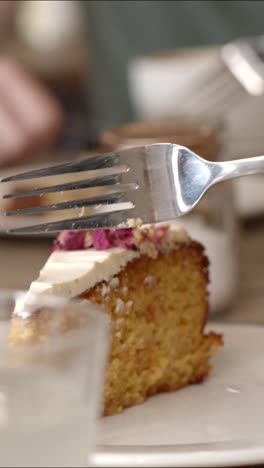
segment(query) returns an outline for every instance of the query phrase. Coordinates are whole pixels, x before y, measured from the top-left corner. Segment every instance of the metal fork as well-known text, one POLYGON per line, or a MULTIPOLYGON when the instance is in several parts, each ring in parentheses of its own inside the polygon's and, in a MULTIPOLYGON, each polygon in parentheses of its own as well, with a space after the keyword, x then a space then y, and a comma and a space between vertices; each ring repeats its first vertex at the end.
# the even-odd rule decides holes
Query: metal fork
POLYGON ((72 173, 82 176, 82 180, 55 185, 51 185, 26 192, 3 195, 5 199, 45 194, 55 192, 82 189, 86 189, 84 198, 31 208, 6 212, 7 216, 28 215, 34 215, 45 212, 49 214, 54 211, 57 215, 61 210, 65 210, 63 219, 49 221, 41 224, 25 226, 9 231, 22 234, 68 230, 126 227, 131 225, 131 220, 139 219, 146 223, 156 223, 174 219, 191 211, 210 187, 219 182, 232 178, 264 172, 264 156, 246 159, 223 162, 211 162, 203 159, 185 147, 174 144, 166 143, 142 146, 101 155, 90 156, 85 159, 25 173, 5 178, 1 182, 18 181, 72 173), (76 216, 72 216, 72 208, 76 209, 76 216))
POLYGON ((204 75, 200 77, 199 82, 196 80, 194 89, 186 89, 186 96, 183 89, 181 100, 184 104, 185 113, 200 114, 206 115, 208 113, 215 115, 221 115, 231 109, 231 110, 240 102, 246 99, 250 96, 263 96, 264 92, 264 35, 258 35, 260 36, 241 38, 226 44, 222 47, 212 49, 212 54, 215 54, 215 59, 214 66, 209 66, 204 75))

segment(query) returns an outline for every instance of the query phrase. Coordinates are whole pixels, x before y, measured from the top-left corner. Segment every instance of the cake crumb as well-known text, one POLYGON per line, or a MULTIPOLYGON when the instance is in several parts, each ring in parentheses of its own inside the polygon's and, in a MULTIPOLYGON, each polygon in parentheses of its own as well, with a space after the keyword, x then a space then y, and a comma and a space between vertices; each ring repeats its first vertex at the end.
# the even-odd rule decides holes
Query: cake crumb
POLYGON ((130 300, 126 302, 125 307, 125 313, 128 315, 131 311, 133 305, 133 301, 131 300, 130 300))
POLYGON ((125 221, 127 222, 123 222, 118 225, 118 228, 138 228, 142 226, 143 224, 143 222, 141 218, 129 218, 125 221))
POLYGON ((117 319, 115 323, 115 325, 117 329, 121 327, 122 327, 122 326, 124 323, 124 318, 122 317, 118 319, 117 319))
POLYGON ((116 289, 119 285, 119 278, 115 277, 114 277, 109 281, 109 285, 112 289, 116 289))
POLYGON ((125 305, 124 302, 121 298, 117 298, 116 302, 115 313, 117 314, 121 314, 124 310, 125 305))
POLYGON ((115 332, 115 336, 117 339, 121 339, 122 335, 120 331, 116 331, 118 332, 115 332))
POLYGON ((103 284, 101 290, 101 296, 104 298, 109 292, 109 286, 104 283, 103 284))
POLYGON ((144 278, 143 285, 146 286, 150 286, 154 285, 155 281, 155 280, 154 276, 150 275, 148 275, 144 278))
POLYGON ((158 249, 155 244, 147 240, 145 241, 141 241, 140 245, 140 249, 141 253, 153 259, 155 259, 157 258, 159 253, 158 249))
POLYGON ((169 239, 170 243, 179 243, 190 242, 190 238, 185 229, 183 228, 178 228, 177 230, 175 229, 171 229, 169 232, 169 239))

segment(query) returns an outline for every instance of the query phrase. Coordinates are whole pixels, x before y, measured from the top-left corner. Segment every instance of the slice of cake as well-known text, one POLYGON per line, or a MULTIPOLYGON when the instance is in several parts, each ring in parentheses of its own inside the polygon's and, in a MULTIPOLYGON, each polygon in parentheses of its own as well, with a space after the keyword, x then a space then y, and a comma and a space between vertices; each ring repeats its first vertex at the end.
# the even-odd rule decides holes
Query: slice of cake
MULTIPOLYGON (((151 226, 132 229, 108 230, 97 230, 90 232, 67 232, 60 235, 54 245, 53 251, 39 277, 30 287, 30 291, 40 294, 54 294, 68 298, 79 297, 100 305, 110 317, 112 327, 110 355, 106 374, 104 396, 104 413, 108 415, 120 412, 125 408, 143 402, 146 398, 159 392, 173 391, 189 384, 201 382, 210 370, 210 359, 221 343, 221 337, 213 333, 205 334, 204 329, 208 312, 207 288, 208 284, 208 262, 202 246, 188 237, 185 231, 176 229, 172 226, 151 226)), ((9 340, 13 344, 34 342, 49 333, 52 318, 40 313, 29 316, 18 311, 14 314, 9 340)))

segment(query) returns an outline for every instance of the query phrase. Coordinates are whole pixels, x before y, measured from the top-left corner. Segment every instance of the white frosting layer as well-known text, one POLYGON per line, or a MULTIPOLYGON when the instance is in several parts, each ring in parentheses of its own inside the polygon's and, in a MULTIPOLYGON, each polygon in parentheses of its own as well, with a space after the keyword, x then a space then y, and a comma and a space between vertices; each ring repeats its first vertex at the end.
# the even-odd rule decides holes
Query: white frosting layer
POLYGON ((73 298, 90 289, 103 280, 107 281, 122 270, 127 263, 140 255, 140 252, 132 251, 119 248, 113 248, 108 250, 102 251, 91 249, 85 250, 63 251, 57 251, 53 252, 40 272, 38 279, 31 284, 29 291, 36 294, 44 293, 62 296, 66 298, 73 298))
MULTIPOLYGON (((68 299, 76 297, 103 281, 108 281, 121 271, 128 263, 143 254, 139 251, 136 251, 119 248, 111 248, 111 249, 100 251, 93 249, 67 251, 57 250, 52 253, 41 271, 39 277, 32 283, 26 296, 26 300, 31 294, 45 294, 53 296, 59 296, 68 299)), ((177 227, 171 224, 171 239, 172 245, 176 242, 187 242, 189 238, 185 230, 177 227)), ((25 318, 31 314, 27 306, 21 303, 16 305, 15 313, 20 316, 25 318)))

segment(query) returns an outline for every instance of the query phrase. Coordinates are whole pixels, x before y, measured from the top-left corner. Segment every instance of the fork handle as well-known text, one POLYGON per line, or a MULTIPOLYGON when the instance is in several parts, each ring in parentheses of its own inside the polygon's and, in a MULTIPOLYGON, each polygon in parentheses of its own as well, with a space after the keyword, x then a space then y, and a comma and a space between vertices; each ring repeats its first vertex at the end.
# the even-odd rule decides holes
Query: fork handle
POLYGON ((257 157, 248 158, 218 163, 216 163, 217 169, 215 178, 214 182, 219 182, 225 180, 243 176, 258 174, 264 173, 264 156, 259 156, 257 157))

